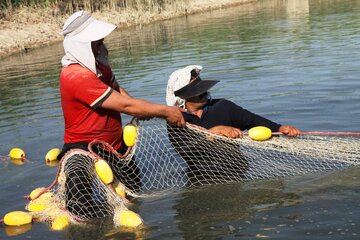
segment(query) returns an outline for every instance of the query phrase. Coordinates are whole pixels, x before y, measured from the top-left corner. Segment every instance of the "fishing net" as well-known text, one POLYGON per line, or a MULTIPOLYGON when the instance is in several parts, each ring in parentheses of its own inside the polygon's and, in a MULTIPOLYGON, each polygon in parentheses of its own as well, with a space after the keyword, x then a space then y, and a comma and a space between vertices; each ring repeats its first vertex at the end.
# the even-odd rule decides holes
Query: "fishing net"
POLYGON ((1 156, 0 154, 0 169, 5 168, 8 166, 10 159, 8 156, 1 156))
MULTIPOLYGON (((68 214, 73 219, 80 221, 114 215, 122 209, 127 209, 128 199, 116 193, 114 183, 106 185, 100 179, 95 170, 94 163, 100 159, 106 160, 114 172, 115 182, 123 187, 127 197, 148 196, 155 195, 185 187, 234 182, 257 179, 272 178, 326 171, 331 171, 359 165, 360 137, 336 136, 321 136, 305 135, 295 138, 291 138, 283 136, 274 136, 266 141, 254 141, 246 135, 242 138, 236 139, 231 139, 210 133, 206 130, 192 125, 182 128, 170 127, 165 121, 158 119, 141 122, 137 129, 137 142, 123 157, 107 144, 99 141, 92 142, 89 146, 89 151, 77 150, 72 150, 64 156, 60 165, 58 177, 55 184, 43 191, 52 193, 52 203, 57 205, 57 211, 68 214)), ((53 217, 55 211, 42 210, 42 219, 48 219, 53 217)))
POLYGON ((29 162, 29 160, 25 158, 11 158, 9 155, 5 156, 0 155, 0 170, 7 167, 9 164, 10 163, 14 164, 15 165, 22 165, 26 163, 27 162, 29 162))
POLYGON ((140 170, 141 182, 141 194, 150 193, 155 190, 167 190, 187 186, 191 186, 242 181, 247 180, 289 176, 303 174, 341 169, 352 166, 357 166, 360 162, 360 137, 305 135, 295 138, 283 136, 275 136, 266 141, 255 141, 246 136, 236 139, 231 139, 210 133, 205 129, 188 124, 186 128, 170 127, 163 121, 157 119, 142 123, 138 130, 137 148, 135 152, 136 164, 140 170))
MULTIPOLYGON (((90 151, 86 151, 79 149, 70 150, 63 158, 60 164, 57 176, 53 184, 46 188, 38 188, 38 193, 33 196, 26 207, 38 221, 42 221, 52 223, 57 216, 66 216, 72 223, 79 223, 94 219, 114 216, 114 224, 117 225, 119 221, 115 221, 122 210, 128 210, 127 206, 128 200, 116 192, 115 188, 122 184, 116 180, 109 184, 104 184, 98 175, 95 170, 95 163, 101 159, 100 155, 103 148, 100 152, 98 149, 104 147, 101 142, 93 142, 89 147, 90 151), (98 155, 93 151, 99 151, 98 155)), ((120 159, 121 156, 113 150, 116 157, 120 159)))

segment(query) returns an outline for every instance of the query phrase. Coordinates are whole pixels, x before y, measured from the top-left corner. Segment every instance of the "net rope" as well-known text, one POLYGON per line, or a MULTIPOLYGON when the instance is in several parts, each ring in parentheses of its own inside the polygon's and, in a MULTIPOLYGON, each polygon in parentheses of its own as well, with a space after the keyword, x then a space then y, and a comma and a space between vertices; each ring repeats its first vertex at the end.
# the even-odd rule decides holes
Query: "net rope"
MULTIPOLYGON (((305 135, 295 138, 290 138, 282 135, 273 137, 266 141, 257 141, 250 139, 246 134, 243 138, 231 139, 213 134, 202 128, 188 124, 186 128, 178 128, 167 125, 165 121, 160 119, 152 119, 148 121, 141 121, 137 128, 137 143, 122 156, 106 143, 99 141, 94 141, 89 144, 89 151, 74 149, 67 153, 63 158, 59 167, 58 176, 52 185, 43 191, 40 195, 48 192, 52 194, 52 203, 56 205, 51 211, 47 209, 36 213, 40 219, 45 220, 52 219, 55 214, 68 214, 75 222, 115 215, 120 210, 127 209, 128 200, 115 193, 113 184, 105 185, 97 175, 94 166, 96 161, 103 159, 107 161, 112 169, 116 180, 123 186, 128 197, 144 197, 162 194, 182 188, 212 184, 218 184, 276 177, 281 177, 327 171, 332 171, 360 165, 360 137, 334 136, 321 136, 305 135)), ((35 199, 30 202, 38 201, 35 199)))

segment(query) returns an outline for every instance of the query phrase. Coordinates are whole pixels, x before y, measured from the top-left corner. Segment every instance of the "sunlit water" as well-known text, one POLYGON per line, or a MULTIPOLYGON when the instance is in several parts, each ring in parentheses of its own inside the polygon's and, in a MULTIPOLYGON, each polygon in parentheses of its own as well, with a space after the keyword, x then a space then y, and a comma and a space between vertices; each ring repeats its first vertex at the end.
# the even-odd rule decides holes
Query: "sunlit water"
MULTIPOLYGON (((305 131, 360 131, 360 1, 294 1, 265 1, 156 23, 117 31, 106 39, 111 54, 110 59, 119 83, 134 96, 160 103, 166 103, 164 98, 167 79, 171 72, 180 67, 191 64, 203 65, 203 78, 221 80, 212 90, 213 97, 225 97, 252 111, 283 124, 292 124, 305 131)), ((269 237, 275 239, 360 239, 360 216, 359 168, 352 168, 344 171, 206 187, 199 189, 186 190, 157 198, 138 199, 134 206, 143 218, 146 226, 145 231, 134 233, 125 233, 113 228, 111 223, 104 223, 99 226, 74 227, 62 232, 54 232, 44 223, 35 223, 24 228, 0 228, 0 239, 9 238, 15 232, 25 231, 12 239, 115 239, 119 238, 186 239, 253 239, 269 237)), ((48 186, 54 178, 57 168, 48 166, 44 162, 44 156, 49 149, 62 146, 63 122, 58 89, 59 62, 63 52, 61 43, 1 59, 0 68, 0 155, 5 156, 12 147, 20 147, 24 149, 30 162, 20 165, 6 161, 0 161, 0 217, 10 211, 23 210, 26 202, 22 197, 38 186, 48 186)), ((129 116, 124 116, 125 122, 129 120, 129 116)))

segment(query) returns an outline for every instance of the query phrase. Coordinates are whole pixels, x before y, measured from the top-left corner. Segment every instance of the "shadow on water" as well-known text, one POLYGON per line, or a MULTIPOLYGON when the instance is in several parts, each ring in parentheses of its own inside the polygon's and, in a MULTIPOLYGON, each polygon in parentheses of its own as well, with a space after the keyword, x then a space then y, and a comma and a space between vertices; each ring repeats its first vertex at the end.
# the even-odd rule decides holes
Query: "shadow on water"
POLYGON ((288 192, 284 192, 285 184, 283 180, 270 180, 268 181, 262 181, 246 182, 242 184, 223 185, 204 188, 186 192, 179 197, 174 205, 177 213, 176 218, 179 228, 184 234, 185 239, 193 238, 198 239, 203 238, 207 239, 219 236, 248 237, 256 237, 256 228, 249 231, 243 231, 246 225, 251 224, 251 219, 257 212, 266 211, 276 208, 281 208, 291 206, 301 202, 300 197, 293 193, 288 192))

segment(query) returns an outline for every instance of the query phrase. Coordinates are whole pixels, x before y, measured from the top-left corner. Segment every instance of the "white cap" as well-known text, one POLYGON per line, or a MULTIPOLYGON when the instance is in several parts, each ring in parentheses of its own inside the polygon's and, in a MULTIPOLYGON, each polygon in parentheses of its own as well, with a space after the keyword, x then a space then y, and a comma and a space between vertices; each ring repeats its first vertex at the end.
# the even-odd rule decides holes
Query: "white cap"
POLYGON ((199 74, 202 69, 202 66, 198 65, 190 65, 183 68, 177 70, 172 73, 169 78, 167 86, 166 101, 168 106, 177 106, 184 107, 185 105, 185 100, 179 97, 175 96, 174 92, 189 84, 189 83, 191 79, 191 71, 194 70, 199 74))
POLYGON ((108 23, 92 18, 88 12, 84 11, 78 11, 69 17, 65 22, 63 28, 62 34, 66 37, 70 37, 74 40, 81 42, 90 42, 99 40, 106 37, 108 35, 116 28, 116 25, 108 23))

